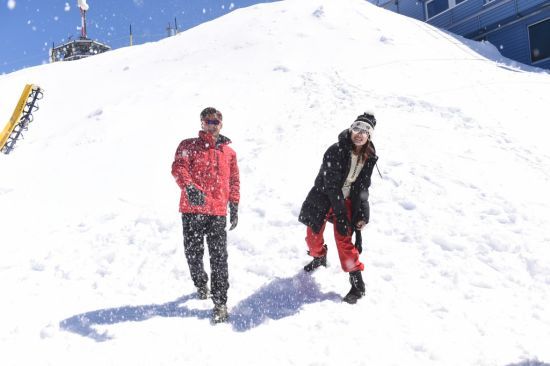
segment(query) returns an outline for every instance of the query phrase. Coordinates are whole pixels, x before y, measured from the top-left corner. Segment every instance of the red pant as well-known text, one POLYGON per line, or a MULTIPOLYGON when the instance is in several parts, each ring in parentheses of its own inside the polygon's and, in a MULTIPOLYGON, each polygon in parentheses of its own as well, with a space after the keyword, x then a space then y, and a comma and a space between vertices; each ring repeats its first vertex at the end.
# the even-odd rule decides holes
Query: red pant
MULTIPOLYGON (((333 225, 335 241, 336 243, 342 269, 346 272, 361 271, 364 269, 364 264, 359 261, 359 254, 352 241, 352 235, 344 236, 339 233, 335 225, 333 225)), ((323 235, 328 217, 333 216, 333 211, 331 208, 321 228, 319 233, 315 233, 308 225, 307 230, 306 242, 309 248, 310 255, 314 257, 318 257, 326 255, 326 250, 324 246, 324 240, 323 235)), ((348 218, 351 222, 351 200, 347 199, 345 201, 348 218)))

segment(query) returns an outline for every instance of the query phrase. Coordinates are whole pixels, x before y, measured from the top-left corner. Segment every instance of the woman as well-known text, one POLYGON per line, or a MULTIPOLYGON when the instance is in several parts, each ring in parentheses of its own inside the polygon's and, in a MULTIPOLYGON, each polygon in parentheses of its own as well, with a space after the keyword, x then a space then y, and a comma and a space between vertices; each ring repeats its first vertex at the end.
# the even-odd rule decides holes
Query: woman
POLYGON ((365 295, 365 286, 361 273, 365 266, 358 260, 361 249, 360 231, 369 221, 370 210, 368 201, 369 195, 368 189, 370 185, 372 172, 378 158, 372 140, 372 134, 377 121, 372 113, 363 113, 353 122, 350 127, 339 134, 337 143, 329 147, 324 155, 322 165, 314 184, 302 206, 299 221, 307 225, 307 231, 306 242, 309 249, 308 253, 314 259, 304 267, 305 271, 310 272, 321 266, 326 266, 327 247, 324 243, 323 234, 327 220, 334 224, 334 235, 342 269, 350 274, 351 289, 342 301, 352 304, 365 295), (356 231, 356 246, 352 242, 352 232, 356 231))

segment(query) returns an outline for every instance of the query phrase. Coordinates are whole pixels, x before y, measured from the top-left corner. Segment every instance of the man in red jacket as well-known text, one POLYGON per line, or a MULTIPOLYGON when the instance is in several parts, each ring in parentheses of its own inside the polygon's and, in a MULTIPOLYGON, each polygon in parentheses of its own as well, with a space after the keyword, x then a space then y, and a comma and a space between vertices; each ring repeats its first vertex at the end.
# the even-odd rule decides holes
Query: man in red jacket
POLYGON ((209 296, 208 276, 204 269, 203 259, 204 253, 204 237, 206 237, 210 257, 211 279, 211 294, 214 305, 213 322, 225 322, 228 317, 227 307, 228 275, 228 261, 226 223, 227 207, 229 203, 231 231, 238 225, 238 205, 240 197, 240 184, 236 153, 229 145, 232 141, 219 133, 223 125, 222 113, 214 108, 208 107, 201 112, 200 117, 202 130, 198 132, 200 137, 183 140, 178 146, 172 166, 172 174, 181 190, 180 209, 182 216, 185 254, 193 281, 200 299, 205 299, 209 296))

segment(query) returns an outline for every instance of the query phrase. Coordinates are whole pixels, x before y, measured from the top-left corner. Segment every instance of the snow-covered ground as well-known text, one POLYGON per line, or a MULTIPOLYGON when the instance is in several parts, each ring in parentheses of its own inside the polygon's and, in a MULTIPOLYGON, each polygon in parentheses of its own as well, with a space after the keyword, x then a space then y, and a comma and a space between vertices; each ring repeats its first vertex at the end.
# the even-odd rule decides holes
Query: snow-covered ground
POLYGON ((117 50, 81 61, 40 66, 0 76, 0 123, 7 121, 25 83, 35 83, 46 89, 33 123, 13 154, 0 156, 0 349, 1 365, 377 365, 500 366, 550 360, 550 146, 547 142, 550 73, 503 60, 492 45, 465 42, 420 22, 391 13, 360 0, 290 0, 245 8, 161 42, 117 50), (184 256, 178 202, 180 192, 169 171, 178 141, 198 134, 200 110, 212 105, 224 112, 224 134, 232 139, 241 167, 240 225, 229 233, 230 288, 229 295, 230 323, 213 326, 210 322, 211 301, 196 300, 184 256), (350 286, 340 268, 332 236, 327 234, 329 265, 308 276, 300 270, 306 262, 305 227, 297 222, 297 214, 319 168, 323 152, 364 109, 375 110, 378 121, 375 138, 382 178, 375 171, 371 191, 371 222, 364 231, 367 296, 354 306, 340 302, 350 286))

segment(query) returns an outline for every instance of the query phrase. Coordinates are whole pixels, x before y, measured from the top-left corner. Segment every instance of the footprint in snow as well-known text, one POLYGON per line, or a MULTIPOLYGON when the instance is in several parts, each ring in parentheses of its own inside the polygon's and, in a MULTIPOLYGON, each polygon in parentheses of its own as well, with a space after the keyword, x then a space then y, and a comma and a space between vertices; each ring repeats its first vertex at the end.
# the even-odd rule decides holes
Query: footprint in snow
POLYGON ((400 201, 399 204, 402 207, 406 210, 413 210, 417 208, 416 204, 410 201, 406 201, 400 201))

